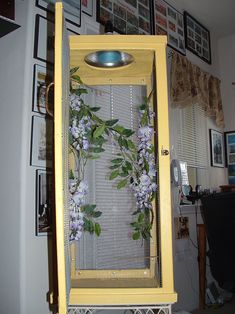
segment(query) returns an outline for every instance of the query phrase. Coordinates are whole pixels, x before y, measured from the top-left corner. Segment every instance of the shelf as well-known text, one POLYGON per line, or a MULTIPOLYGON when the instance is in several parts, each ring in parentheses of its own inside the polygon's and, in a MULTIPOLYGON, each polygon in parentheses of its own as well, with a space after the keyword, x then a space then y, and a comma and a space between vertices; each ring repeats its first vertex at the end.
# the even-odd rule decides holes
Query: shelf
POLYGON ((17 24, 12 20, 0 15, 0 37, 2 37, 15 30, 20 27, 18 24, 17 24))

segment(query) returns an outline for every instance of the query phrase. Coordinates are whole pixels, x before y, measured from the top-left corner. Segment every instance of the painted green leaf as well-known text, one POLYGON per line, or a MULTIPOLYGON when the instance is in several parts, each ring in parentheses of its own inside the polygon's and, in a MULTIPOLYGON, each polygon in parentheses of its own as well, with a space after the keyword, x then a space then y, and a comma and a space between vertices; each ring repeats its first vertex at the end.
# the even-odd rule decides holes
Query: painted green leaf
POLYGON ((80 96, 82 94, 87 94, 88 93, 86 89, 84 88, 80 88, 76 90, 75 93, 76 95, 80 96))
POLYGON ((100 236, 101 232, 101 227, 99 223, 95 223, 94 230, 95 230, 95 234, 98 236, 100 236))
POLYGON ((95 112, 99 111, 101 107, 89 107, 90 111, 95 112))
POLYGON ((100 153, 105 151, 106 150, 101 147, 91 147, 90 150, 95 153, 100 153))
POLYGON ((117 125, 113 127, 114 130, 120 134, 125 130, 125 128, 119 125, 117 125))
POLYGON ((132 164, 128 161, 126 161, 125 164, 127 171, 130 170, 132 170, 133 169, 132 164))
POLYGON ((145 217, 144 213, 140 213, 138 217, 138 222, 141 223, 144 221, 144 217, 145 217))
POLYGON ((97 218, 99 218, 102 214, 102 212, 100 211, 95 211, 94 213, 93 211, 92 217, 97 218))
POLYGON ((138 240, 140 237, 140 232, 139 231, 132 234, 132 239, 134 240, 138 240))
POLYGON ((93 114, 92 119, 93 117, 93 120, 101 124, 103 123, 103 120, 101 119, 97 116, 93 114))
POLYGON ((122 135, 127 136, 125 137, 129 137, 135 133, 133 130, 129 129, 124 129, 122 133, 122 135))
POLYGON ((146 104, 141 104, 143 105, 139 106, 139 109, 142 110, 146 110, 147 106, 146 104))
POLYGON ((75 178, 74 174, 72 170, 70 170, 69 175, 69 179, 71 179, 71 180, 75 179, 75 178))
POLYGON ((80 68, 79 67, 75 67, 71 69, 70 70, 70 76, 71 76, 76 72, 78 72, 76 71, 80 68))
POLYGON ((72 75, 71 78, 76 81, 80 84, 82 84, 82 80, 81 80, 80 76, 76 75, 72 75))
POLYGON ((96 128, 93 134, 93 137, 96 138, 97 138, 102 135, 106 127, 105 124, 101 124, 100 126, 96 128))
POLYGON ((119 164, 124 161, 123 160, 122 158, 121 158, 117 158, 110 161, 115 164, 119 164))
POLYGON ((91 235, 94 231, 94 224, 91 220, 87 219, 85 217, 83 218, 84 224, 84 231, 87 231, 91 233, 91 235))
POLYGON ((95 204, 91 205, 92 204, 87 204, 83 206, 83 210, 87 215, 91 215, 92 213, 96 207, 96 205, 95 204))
POLYGON ((119 174, 119 170, 115 170, 112 172, 111 173, 109 177, 109 180, 112 180, 116 178, 119 174))
POLYGON ((131 150, 136 150, 136 147, 134 143, 130 140, 127 141, 128 145, 128 148, 131 150))
POLYGON ((88 158, 93 160, 101 158, 100 157, 100 155, 88 155, 88 158))
POLYGON ((110 170, 111 168, 111 170, 119 168, 121 166, 118 164, 116 164, 109 167, 110 170))
POLYGON ((118 183, 117 188, 118 189, 124 188, 127 184, 128 180, 127 179, 123 179, 125 180, 122 180, 118 183))
POLYGON ((106 126, 109 126, 110 127, 116 124, 119 120, 117 119, 112 119, 114 120, 109 120, 105 122, 106 126))
POLYGON ((128 148, 128 143, 126 139, 124 137, 122 140, 122 146, 126 148, 127 150, 128 148))
POLYGON ((122 172, 118 175, 120 175, 120 177, 127 177, 129 175, 128 172, 122 172))
POLYGON ((102 136, 97 137, 99 138, 92 138, 91 140, 92 144, 97 145, 101 145, 105 143, 106 142, 108 141, 102 136))

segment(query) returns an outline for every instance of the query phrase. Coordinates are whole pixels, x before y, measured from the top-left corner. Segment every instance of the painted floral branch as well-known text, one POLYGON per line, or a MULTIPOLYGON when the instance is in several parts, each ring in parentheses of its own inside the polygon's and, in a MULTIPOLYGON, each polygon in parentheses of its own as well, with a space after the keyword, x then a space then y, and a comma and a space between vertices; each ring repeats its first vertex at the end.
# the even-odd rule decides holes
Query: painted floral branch
POLYGON ((145 99, 145 103, 140 106, 139 111, 138 147, 131 138, 134 133, 132 129, 127 129, 118 124, 118 119, 104 121, 95 114, 101 109, 98 107, 91 107, 83 102, 82 95, 87 93, 87 89, 83 87, 82 82, 79 76, 74 74, 79 68, 75 68, 71 70, 70 103, 70 118, 69 137, 70 147, 77 161, 77 165, 76 174, 71 171, 69 183, 70 201, 70 241, 79 240, 84 232, 95 233, 98 237, 101 232, 100 224, 95 220, 102 215, 101 211, 96 210, 96 205, 92 204, 86 204, 86 197, 88 193, 88 185, 84 178, 85 167, 88 159, 95 159, 99 158, 101 153, 105 151, 104 146, 110 136, 112 137, 114 144, 119 151, 115 157, 111 161, 109 181, 118 178, 117 189, 120 189, 130 185, 136 199, 137 210, 132 215, 137 215, 137 219, 130 224, 133 229, 132 239, 136 240, 140 238, 148 239, 151 235, 151 231, 153 223, 153 213, 152 202, 155 196, 156 187, 155 180, 156 173, 155 166, 154 149, 151 141, 154 131, 150 125, 154 114, 149 109, 149 99, 145 99))

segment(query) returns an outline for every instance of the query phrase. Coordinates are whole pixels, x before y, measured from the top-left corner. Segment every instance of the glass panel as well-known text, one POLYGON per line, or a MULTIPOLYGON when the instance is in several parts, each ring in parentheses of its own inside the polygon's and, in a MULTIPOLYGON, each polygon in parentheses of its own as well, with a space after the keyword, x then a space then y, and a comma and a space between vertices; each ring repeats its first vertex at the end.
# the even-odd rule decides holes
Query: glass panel
MULTIPOLYGON (((111 133, 103 146, 104 151, 99 154, 100 158, 87 161, 84 173, 84 179, 88 184, 89 188, 86 197, 85 204, 96 204, 95 211, 99 211, 103 214, 94 220, 100 224, 101 228, 100 236, 86 232, 82 232, 82 236, 72 249, 72 287, 159 287, 161 283, 160 255, 159 220, 159 199, 154 200, 152 207, 150 199, 156 186, 155 181, 155 175, 153 164, 155 150, 152 145, 157 143, 157 126, 155 126, 156 134, 153 133, 153 120, 157 123, 157 117, 153 119, 152 106, 156 112, 156 93, 152 93, 153 86, 155 85, 153 72, 154 61, 153 52, 137 51, 135 55, 135 62, 122 70, 102 70, 98 76, 98 70, 87 66, 79 67, 78 74, 87 85, 88 92, 82 100, 91 107, 99 107, 100 109, 94 112, 96 116, 105 121, 118 119, 117 124, 127 130, 133 129, 134 133, 126 140, 131 139, 136 147, 136 156, 132 162, 131 166, 138 170, 127 177, 126 187, 118 189, 117 185, 126 178, 123 167, 118 165, 119 174, 123 173, 123 177, 118 176, 110 181, 110 175, 116 168, 109 169, 117 164, 112 159, 124 158, 119 146, 125 147, 126 144, 121 144, 117 141, 122 131, 111 133), (144 217, 145 229, 138 227, 141 231, 137 232, 130 223, 136 222, 139 227, 142 220, 137 221, 141 213, 144 217), (143 177, 148 177, 150 183, 145 183, 139 179, 143 177), (138 232, 140 236, 136 241, 131 237, 138 232), (149 239, 147 227, 151 228, 151 236, 149 239), (146 197, 142 207, 139 202, 146 197), (132 186, 134 176, 136 187, 132 186), (146 66, 143 65, 146 58, 146 66), (121 156, 116 154, 121 152, 121 156), (138 213, 133 215, 138 209, 138 213), (147 239, 143 239, 143 234, 147 239), (147 212, 147 216, 143 215, 147 212)), ((132 154, 128 146, 125 153, 132 154)), ((97 132, 97 127, 93 127, 93 132, 97 132)), ((85 211, 83 202, 81 211, 85 211)), ((126 162, 123 163, 125 169, 126 162)))
MULTIPOLYGON (((102 215, 99 221, 102 231, 99 237, 85 233, 83 237, 77 244, 77 251, 76 265, 78 269, 136 269, 149 268, 150 242, 140 240, 134 241, 131 237, 132 231, 130 225, 134 218, 133 213, 136 209, 136 200, 129 186, 118 191, 117 184, 121 179, 109 180, 111 160, 116 157, 117 151, 113 138, 104 145, 105 152, 102 153, 101 158, 91 161, 87 164, 85 176, 89 186, 89 194, 87 200, 88 203, 97 205, 97 210, 102 211, 102 215)), ((96 86, 85 98, 85 102, 93 106, 97 106, 101 108, 97 114, 103 120, 118 119, 118 123, 124 127, 135 131, 133 138, 134 142, 137 143, 138 117, 138 106, 142 103, 143 99, 146 95, 146 87, 142 86, 96 86)))

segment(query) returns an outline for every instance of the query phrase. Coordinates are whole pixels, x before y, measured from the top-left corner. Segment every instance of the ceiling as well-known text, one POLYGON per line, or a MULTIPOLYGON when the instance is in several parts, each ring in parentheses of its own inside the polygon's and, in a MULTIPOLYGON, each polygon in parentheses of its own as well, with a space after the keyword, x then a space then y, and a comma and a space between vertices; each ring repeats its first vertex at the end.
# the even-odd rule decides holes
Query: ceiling
POLYGON ((172 0, 166 2, 172 3, 174 7, 179 10, 186 10, 190 14, 210 31, 214 33, 218 37, 222 37, 230 35, 235 34, 235 0, 174 0, 174 5, 172 0))

